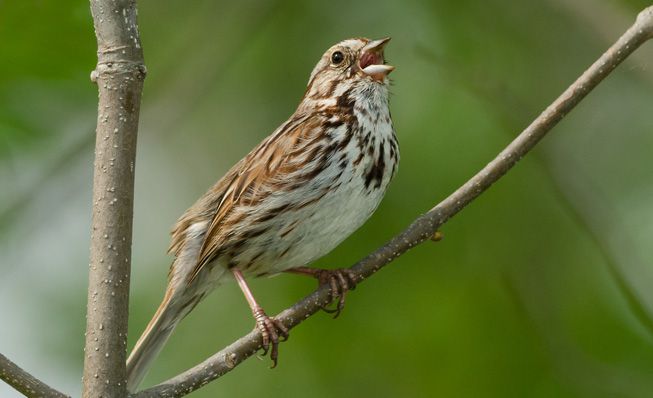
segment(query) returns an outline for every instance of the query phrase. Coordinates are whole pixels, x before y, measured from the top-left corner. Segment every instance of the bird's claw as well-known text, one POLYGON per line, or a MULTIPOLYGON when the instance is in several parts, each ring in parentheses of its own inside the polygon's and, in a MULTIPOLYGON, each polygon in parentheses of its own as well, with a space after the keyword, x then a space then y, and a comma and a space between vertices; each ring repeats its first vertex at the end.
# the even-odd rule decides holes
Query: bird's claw
POLYGON ((338 302, 334 309, 323 306, 320 308, 325 312, 334 314, 334 319, 338 317, 345 305, 346 295, 349 290, 354 290, 356 286, 356 275, 350 269, 344 268, 331 270, 316 270, 315 275, 321 285, 328 285, 330 288, 330 302, 334 301, 337 297, 338 302))
POLYGON ((274 318, 268 317, 260 307, 254 311, 254 317, 256 321, 256 327, 260 332, 262 336, 262 340, 263 356, 270 352, 270 358, 273 363, 271 367, 272 368, 276 367, 278 358, 278 350, 279 342, 286 341, 289 336, 289 330, 282 322, 274 318))

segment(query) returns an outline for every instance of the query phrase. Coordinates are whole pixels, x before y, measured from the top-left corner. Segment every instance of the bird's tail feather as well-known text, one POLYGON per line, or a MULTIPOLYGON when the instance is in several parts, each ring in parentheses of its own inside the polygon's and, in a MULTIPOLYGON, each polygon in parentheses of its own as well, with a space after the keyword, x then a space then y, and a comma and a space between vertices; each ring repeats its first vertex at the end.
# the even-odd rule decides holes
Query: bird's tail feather
POLYGON ((173 292, 167 291, 165 297, 151 320, 133 348, 127 360, 127 390, 133 393, 145 376, 153 361, 159 353, 177 325, 188 312, 176 305, 172 304, 173 292))

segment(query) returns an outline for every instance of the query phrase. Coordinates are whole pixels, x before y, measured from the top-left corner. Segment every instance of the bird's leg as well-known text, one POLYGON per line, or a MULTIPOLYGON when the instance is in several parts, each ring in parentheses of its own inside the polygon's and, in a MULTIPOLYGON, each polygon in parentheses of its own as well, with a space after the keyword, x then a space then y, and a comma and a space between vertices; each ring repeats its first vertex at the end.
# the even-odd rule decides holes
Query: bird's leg
POLYGON ((283 341, 287 340, 289 333, 288 329, 279 321, 266 315, 263 309, 257 303, 241 271, 234 268, 232 272, 240 287, 251 309, 256 322, 256 327, 261 333, 263 342, 264 356, 271 347, 270 356, 273 362, 272 368, 276 367, 278 355, 278 347, 281 337, 283 341))
POLYGON ((328 285, 330 288, 330 300, 332 301, 338 298, 338 305, 333 309, 322 307, 325 312, 334 313, 334 319, 338 316, 344 307, 346 295, 349 290, 355 289, 356 285, 356 275, 349 268, 343 268, 331 270, 306 267, 298 267, 287 270, 287 272, 310 276, 316 278, 320 285, 328 285))

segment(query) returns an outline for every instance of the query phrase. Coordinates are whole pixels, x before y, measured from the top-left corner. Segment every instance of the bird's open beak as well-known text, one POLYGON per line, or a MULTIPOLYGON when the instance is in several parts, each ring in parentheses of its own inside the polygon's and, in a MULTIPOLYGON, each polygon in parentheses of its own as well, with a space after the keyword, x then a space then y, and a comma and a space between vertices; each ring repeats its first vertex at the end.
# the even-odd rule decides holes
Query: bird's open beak
POLYGON ((370 76, 376 80, 381 81, 391 72, 395 69, 393 66, 384 64, 383 50, 386 44, 390 41, 390 37, 372 41, 370 41, 361 51, 359 63, 360 70, 365 74, 370 76))

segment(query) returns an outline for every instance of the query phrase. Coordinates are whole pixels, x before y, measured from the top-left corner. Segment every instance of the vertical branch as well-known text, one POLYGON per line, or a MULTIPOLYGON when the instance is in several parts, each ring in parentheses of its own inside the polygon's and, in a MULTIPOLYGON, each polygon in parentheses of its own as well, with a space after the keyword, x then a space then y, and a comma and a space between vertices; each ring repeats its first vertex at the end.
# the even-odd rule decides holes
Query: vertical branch
POLYGON ((125 378, 126 374, 125 368, 133 208, 134 167, 140 102, 145 70, 137 23, 136 0, 91 0, 91 7, 98 47, 98 63, 90 78, 98 85, 99 97, 96 136, 93 192, 93 204, 84 370, 83 377, 83 397, 117 397, 126 396, 125 378))

